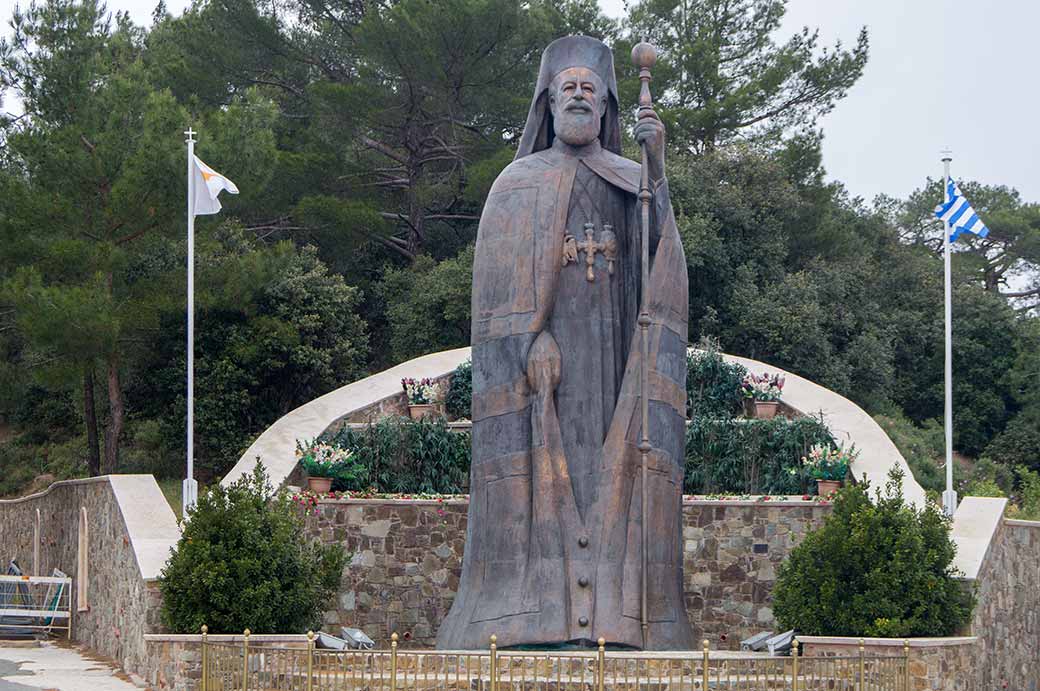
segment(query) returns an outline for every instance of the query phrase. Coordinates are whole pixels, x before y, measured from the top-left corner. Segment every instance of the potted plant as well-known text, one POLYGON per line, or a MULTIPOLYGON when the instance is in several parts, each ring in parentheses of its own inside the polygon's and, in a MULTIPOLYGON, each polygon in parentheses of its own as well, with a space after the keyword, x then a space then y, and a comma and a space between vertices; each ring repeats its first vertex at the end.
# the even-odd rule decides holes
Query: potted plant
POLYGON ((319 443, 315 441, 306 445, 297 444, 296 457, 307 476, 308 488, 317 494, 325 494, 329 492, 338 466, 342 465, 351 458, 351 451, 337 448, 327 443, 319 443))
POLYGON ((859 454, 854 446, 847 449, 840 445, 836 448, 830 446, 824 447, 815 444, 810 451, 809 455, 802 458, 803 465, 809 474, 817 480, 818 495, 822 497, 828 497, 837 492, 841 486, 851 464, 859 454))
POLYGON ((406 394, 410 416, 414 420, 435 416, 439 414, 439 408, 437 400, 437 388, 429 378, 418 379, 404 378, 401 384, 406 394))
POLYGON ((782 390, 785 382, 784 376, 777 374, 772 375, 765 373, 758 375, 749 373, 742 379, 741 390, 745 398, 751 402, 753 417, 759 419, 772 419, 777 413, 782 390))

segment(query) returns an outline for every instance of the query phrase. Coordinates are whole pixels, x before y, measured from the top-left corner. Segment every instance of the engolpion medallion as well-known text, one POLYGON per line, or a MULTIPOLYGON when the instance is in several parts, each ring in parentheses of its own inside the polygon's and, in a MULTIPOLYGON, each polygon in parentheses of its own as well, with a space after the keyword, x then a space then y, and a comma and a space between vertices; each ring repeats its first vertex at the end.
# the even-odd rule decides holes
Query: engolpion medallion
POLYGON ((682 595, 681 506, 688 298, 686 264, 671 208, 664 170, 664 128, 651 110, 644 80, 645 103, 634 132, 644 151, 643 166, 620 155, 621 134, 613 55, 603 43, 589 37, 567 37, 550 44, 543 55, 535 93, 516 158, 494 182, 481 218, 475 254, 472 307, 473 410, 471 497, 463 570, 458 595, 438 635, 439 649, 482 649, 494 633, 500 646, 588 644, 602 637, 611 645, 650 649, 690 649, 693 643, 682 595), (642 202, 648 204, 644 277, 642 202), (640 397, 645 376, 646 412, 640 397))

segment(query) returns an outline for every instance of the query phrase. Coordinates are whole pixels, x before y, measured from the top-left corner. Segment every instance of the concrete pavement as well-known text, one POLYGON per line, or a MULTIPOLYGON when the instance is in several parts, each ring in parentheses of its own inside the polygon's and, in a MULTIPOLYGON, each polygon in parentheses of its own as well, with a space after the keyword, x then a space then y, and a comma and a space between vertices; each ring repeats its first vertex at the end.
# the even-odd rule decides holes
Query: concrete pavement
POLYGON ((136 686, 117 675, 118 671, 104 662, 91 657, 74 648, 44 642, 38 647, 14 647, 0 640, 0 691, 138 691, 136 686))

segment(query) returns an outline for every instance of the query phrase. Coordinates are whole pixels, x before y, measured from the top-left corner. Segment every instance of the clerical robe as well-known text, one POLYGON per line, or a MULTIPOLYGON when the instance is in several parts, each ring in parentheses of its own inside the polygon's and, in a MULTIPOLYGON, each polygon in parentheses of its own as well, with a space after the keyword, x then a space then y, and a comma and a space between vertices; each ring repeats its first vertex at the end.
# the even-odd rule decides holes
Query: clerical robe
POLYGON ((651 649, 689 649, 693 643, 682 597, 681 506, 687 326, 687 268, 664 181, 654 184, 650 245, 649 399, 651 452, 648 457, 647 632, 641 630, 642 556, 640 367, 638 312, 640 303, 639 165, 594 145, 577 152, 560 143, 512 162, 494 183, 481 218, 475 254, 472 312, 473 376, 473 458, 466 549, 458 595, 438 635, 439 648, 484 648, 493 633, 501 646, 588 643, 603 637, 609 644, 651 649), (587 249, 568 261, 564 254, 565 238, 602 240, 608 225, 616 238, 617 258, 595 250, 593 266, 586 266, 587 249), (593 238, 584 231, 591 222, 593 238))

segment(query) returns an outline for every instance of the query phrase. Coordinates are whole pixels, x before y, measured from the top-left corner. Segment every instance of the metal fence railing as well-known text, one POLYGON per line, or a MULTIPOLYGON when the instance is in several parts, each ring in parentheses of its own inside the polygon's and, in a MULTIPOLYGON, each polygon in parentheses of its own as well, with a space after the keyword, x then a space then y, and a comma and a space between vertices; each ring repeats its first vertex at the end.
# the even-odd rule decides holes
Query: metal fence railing
POLYGON ((702 651, 676 652, 607 651, 601 641, 598 649, 586 651, 499 651, 493 639, 487 651, 429 651, 399 650, 395 633, 389 650, 332 651, 315 649, 313 634, 308 634, 308 646, 292 648, 250 645, 248 630, 241 644, 209 643, 204 629, 202 639, 202 691, 710 691, 910 691, 909 644, 904 644, 903 655, 866 655, 861 643, 858 656, 799 656, 797 640, 790 657, 745 656, 710 651, 706 640, 702 651))

